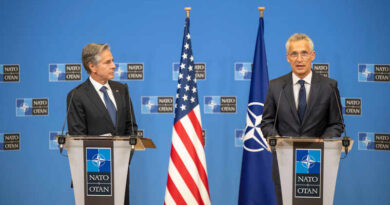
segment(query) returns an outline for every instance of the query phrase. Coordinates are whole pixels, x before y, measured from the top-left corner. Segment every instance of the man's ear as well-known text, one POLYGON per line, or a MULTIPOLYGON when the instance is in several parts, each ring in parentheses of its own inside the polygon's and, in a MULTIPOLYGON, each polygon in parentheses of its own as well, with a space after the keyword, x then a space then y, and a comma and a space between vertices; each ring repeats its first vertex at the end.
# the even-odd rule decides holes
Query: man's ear
POLYGON ((95 73, 96 71, 96 65, 91 62, 89 62, 88 65, 91 72, 91 73, 95 73))
POLYGON ((312 60, 316 59, 315 58, 315 51, 313 49, 312 54, 312 60))
POLYGON ((289 58, 288 54, 286 54, 286 58, 288 63, 291 63, 289 58))

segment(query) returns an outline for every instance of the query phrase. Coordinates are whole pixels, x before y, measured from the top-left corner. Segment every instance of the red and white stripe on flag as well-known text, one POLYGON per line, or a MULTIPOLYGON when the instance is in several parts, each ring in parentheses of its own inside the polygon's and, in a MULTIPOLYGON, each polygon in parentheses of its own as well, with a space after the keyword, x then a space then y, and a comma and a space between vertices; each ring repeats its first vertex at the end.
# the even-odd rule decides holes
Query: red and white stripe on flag
POLYGON ((170 158, 168 172, 168 177, 164 204, 169 205, 178 204, 176 205, 188 204, 192 205, 199 204, 211 204, 208 185, 207 170, 202 132, 199 104, 196 107, 185 116, 174 124, 172 136, 172 141, 170 158))

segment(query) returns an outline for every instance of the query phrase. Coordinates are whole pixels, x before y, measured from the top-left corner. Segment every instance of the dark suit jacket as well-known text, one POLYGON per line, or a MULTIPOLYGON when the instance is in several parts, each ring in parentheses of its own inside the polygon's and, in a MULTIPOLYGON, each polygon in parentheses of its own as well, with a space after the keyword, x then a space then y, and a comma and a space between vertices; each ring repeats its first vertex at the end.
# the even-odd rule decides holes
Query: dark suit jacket
POLYGON ((86 81, 74 89, 70 91, 67 97, 67 103, 68 113, 67 117, 68 127, 68 131, 70 135, 100 135, 110 133, 114 136, 118 136, 136 134, 137 127, 132 105, 127 86, 118 82, 112 81, 108 81, 113 93, 117 107, 117 125, 115 128, 107 110, 97 92, 88 78, 86 81))
POLYGON ((343 131, 343 125, 339 92, 337 86, 337 81, 327 78, 313 72, 312 79, 308 102, 302 124, 300 122, 297 111, 294 98, 292 79, 292 73, 287 74, 274 80, 270 81, 265 103, 264 108, 263 116, 261 124, 261 129, 265 137, 280 135, 278 136, 307 137, 339 137, 343 131), (279 102, 279 110, 276 118, 277 103, 279 102), (275 130, 274 127, 274 122, 276 121, 275 130))

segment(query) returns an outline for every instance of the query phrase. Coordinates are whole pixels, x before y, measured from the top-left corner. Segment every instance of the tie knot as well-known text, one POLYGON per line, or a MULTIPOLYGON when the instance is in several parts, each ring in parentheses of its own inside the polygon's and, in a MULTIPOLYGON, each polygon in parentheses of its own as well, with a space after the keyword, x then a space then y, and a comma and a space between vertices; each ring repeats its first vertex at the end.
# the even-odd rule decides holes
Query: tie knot
POLYGON ((298 83, 302 86, 300 87, 304 86, 305 82, 304 80, 298 80, 298 83))
POLYGON ((103 86, 102 86, 100 90, 101 92, 105 93, 107 89, 107 87, 103 86))

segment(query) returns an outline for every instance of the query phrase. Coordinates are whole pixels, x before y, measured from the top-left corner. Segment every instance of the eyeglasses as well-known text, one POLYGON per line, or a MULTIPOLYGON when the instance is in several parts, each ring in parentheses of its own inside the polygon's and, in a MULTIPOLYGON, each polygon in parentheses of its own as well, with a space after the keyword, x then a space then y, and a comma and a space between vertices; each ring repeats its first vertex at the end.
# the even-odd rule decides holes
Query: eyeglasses
POLYGON ((293 52, 287 55, 292 59, 295 60, 299 57, 299 54, 303 59, 307 59, 312 53, 312 51, 310 52, 304 51, 300 53, 296 52, 293 52))

